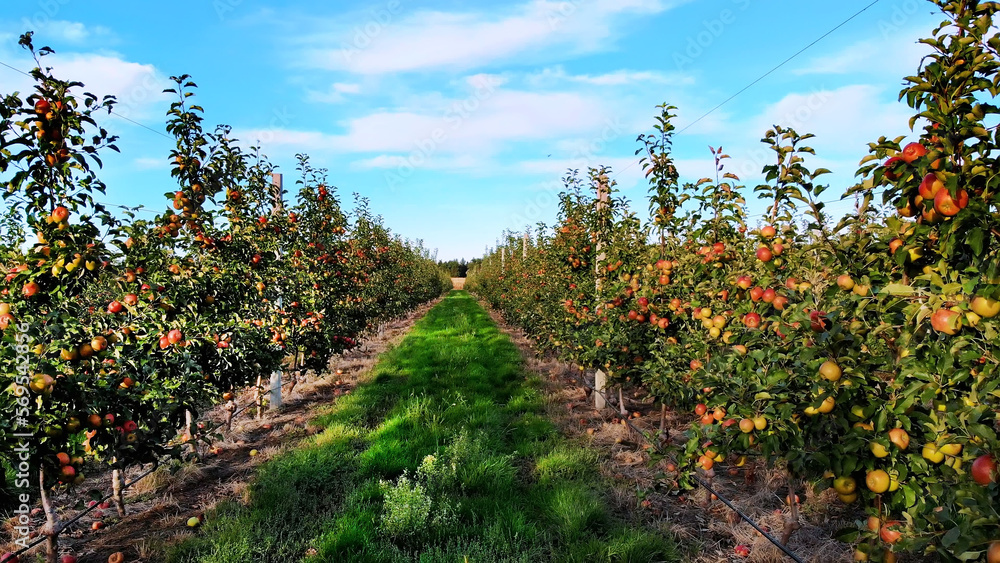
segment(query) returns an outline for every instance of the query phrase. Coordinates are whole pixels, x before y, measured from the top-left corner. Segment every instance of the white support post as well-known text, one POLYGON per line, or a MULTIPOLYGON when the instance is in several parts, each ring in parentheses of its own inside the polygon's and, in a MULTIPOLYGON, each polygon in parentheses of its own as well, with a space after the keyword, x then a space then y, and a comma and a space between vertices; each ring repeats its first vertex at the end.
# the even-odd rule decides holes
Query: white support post
POLYGON ((606 374, 602 371, 598 370, 595 375, 595 381, 594 404, 596 409, 599 410, 605 408, 606 404, 605 396, 603 394, 606 388, 607 380, 606 374))
POLYGON ((501 249, 501 267, 502 271, 505 271, 506 253, 506 248, 504 247, 502 248, 501 249))
POLYGON ((527 256, 528 241, 529 235, 527 231, 526 231, 523 238, 522 251, 522 258, 526 260, 527 256))
POLYGON ((282 405, 281 384, 281 378, 282 372, 280 370, 272 372, 270 377, 269 396, 269 410, 279 409, 282 405))

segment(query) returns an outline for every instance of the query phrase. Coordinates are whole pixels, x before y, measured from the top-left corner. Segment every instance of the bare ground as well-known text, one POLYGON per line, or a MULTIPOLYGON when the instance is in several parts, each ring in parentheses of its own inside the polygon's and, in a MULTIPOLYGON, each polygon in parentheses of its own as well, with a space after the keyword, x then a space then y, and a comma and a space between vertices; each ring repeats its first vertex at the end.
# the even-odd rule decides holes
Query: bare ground
MULTIPOLYGON (((323 430, 310 422, 338 396, 350 393, 367 375, 381 353, 397 343, 428 310, 437 304, 437 300, 420 307, 406 317, 391 322, 361 347, 331 360, 330 369, 320 377, 310 373, 297 382, 290 393, 286 390, 282 407, 254 418, 255 408, 249 408, 234 420, 231 431, 210 450, 201 448, 202 462, 161 467, 126 492, 127 514, 121 519, 112 506, 95 510, 64 531, 60 537, 60 553, 77 555, 80 563, 104 563, 114 552, 124 552, 126 562, 154 562, 159 560, 165 546, 180 541, 194 533, 186 524, 190 517, 202 515, 224 499, 244 497, 257 465, 283 451, 296 446, 302 439, 323 430), (99 531, 92 528, 96 521, 104 525, 99 531)), ((56 494, 54 501, 62 521, 68 520, 85 508, 86 491, 56 494)), ((87 485, 103 494, 111 490, 111 471, 93 473, 87 485)), ((6 521, 0 553, 11 549, 12 521, 6 521)), ((226 412, 221 406, 203 416, 204 421, 223 423, 226 412)), ((235 400, 242 408, 253 403, 253 392, 247 391, 235 400)), ((152 467, 131 469, 125 478, 130 481, 152 467)), ((33 516, 32 528, 39 531, 44 523, 44 515, 33 516)), ((43 553, 44 543, 28 553, 43 553)))

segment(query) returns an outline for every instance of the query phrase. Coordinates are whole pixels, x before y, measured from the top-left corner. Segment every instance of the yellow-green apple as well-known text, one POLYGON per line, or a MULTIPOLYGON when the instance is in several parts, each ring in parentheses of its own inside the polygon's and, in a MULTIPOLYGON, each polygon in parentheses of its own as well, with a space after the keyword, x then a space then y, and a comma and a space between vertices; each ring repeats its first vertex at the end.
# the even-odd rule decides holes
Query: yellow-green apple
POLYGON ((975 296, 970 303, 970 309, 983 318, 991 318, 1000 314, 1000 301, 980 296, 975 296))

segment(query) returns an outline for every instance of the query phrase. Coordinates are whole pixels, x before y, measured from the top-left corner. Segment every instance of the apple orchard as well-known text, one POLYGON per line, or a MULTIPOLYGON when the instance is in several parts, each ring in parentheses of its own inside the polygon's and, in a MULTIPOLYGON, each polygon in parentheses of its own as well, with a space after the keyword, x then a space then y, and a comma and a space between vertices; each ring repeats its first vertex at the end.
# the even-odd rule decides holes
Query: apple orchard
POLYGON ((1000 3, 934 0, 945 20, 925 42, 931 50, 899 96, 913 111, 911 138, 882 138, 870 143, 858 170, 859 182, 842 195, 857 200, 856 212, 839 219, 824 212, 828 187, 820 182, 827 170, 808 168, 810 135, 776 125, 761 139, 774 157, 764 168, 766 183, 750 188, 725 169, 729 155, 713 147, 717 176, 682 183, 672 157, 674 107, 663 105, 653 133, 638 137, 648 183, 651 222, 643 222, 615 193, 609 169, 590 169, 588 178, 568 175, 555 230, 541 229, 535 240, 512 233, 470 274, 467 287, 528 333, 538 345, 587 370, 602 370, 614 385, 638 387, 667 408, 691 413, 685 440, 662 443, 678 487, 694 487, 693 476, 708 480, 721 468, 738 471, 747 464, 762 464, 785 472, 791 507, 782 537, 786 542, 798 527, 796 490, 834 488, 838 498, 869 518, 837 535, 857 544, 856 561, 895 561, 897 553, 920 552, 951 561, 1000 561, 1000 488, 997 471, 1000 400, 1000 187, 996 96, 1000 90, 1000 37, 993 23, 1000 3), (751 226, 745 201, 754 194, 768 203, 763 225, 751 226))
POLYGON ((56 561, 59 521, 49 499, 51 489, 78 486, 87 481, 86 468, 112 467, 119 513, 124 511, 120 487, 124 468, 191 453, 185 442, 211 440, 211 432, 192 425, 199 412, 232 399, 234 393, 279 369, 290 375, 326 366, 331 356, 351 348, 386 321, 440 295, 452 286, 424 249, 391 234, 360 197, 349 214, 323 174, 300 155, 298 193, 293 204, 277 203, 271 182, 272 166, 258 152, 241 150, 227 127, 205 130, 200 106, 193 105, 193 81, 177 76, 166 130, 177 142, 169 157, 177 189, 167 194, 163 211, 147 221, 127 212, 115 216, 100 200, 105 188, 97 174, 103 152, 116 150, 116 139, 100 126, 99 115, 113 109, 115 100, 81 92, 83 84, 58 80, 42 62, 50 49, 35 49, 27 33, 20 42, 35 57, 34 92, 4 95, 0 101, 0 170, 8 212, 2 219, 0 321, 4 344, 0 351, 0 411, 11 414, 0 420, 0 466, 15 468, 21 441, 14 433, 29 434, 31 497, 41 499, 46 512, 49 561, 56 561))

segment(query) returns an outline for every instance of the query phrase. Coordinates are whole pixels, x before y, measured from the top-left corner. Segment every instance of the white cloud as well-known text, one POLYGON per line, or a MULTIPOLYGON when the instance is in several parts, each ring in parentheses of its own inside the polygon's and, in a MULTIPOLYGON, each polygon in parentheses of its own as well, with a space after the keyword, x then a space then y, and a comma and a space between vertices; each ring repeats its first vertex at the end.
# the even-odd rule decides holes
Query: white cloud
POLYGON ((599 99, 567 92, 541 93, 499 90, 492 92, 482 91, 463 99, 448 99, 437 112, 383 111, 352 119, 343 124, 346 130, 343 134, 329 134, 316 131, 268 130, 240 131, 238 137, 258 141, 266 146, 290 146, 305 150, 327 150, 340 152, 411 153, 490 153, 506 142, 557 139, 569 135, 601 134, 604 129, 619 127, 599 99))
POLYGON ((659 84, 686 85, 694 84, 694 79, 689 75, 677 73, 666 73, 655 71, 641 71, 622 69, 598 75, 574 75, 567 73, 562 66, 556 66, 528 75, 525 79, 528 84, 538 87, 568 82, 572 82, 600 86, 625 86, 635 84, 659 84))
POLYGON ((166 158, 158 157, 139 157, 132 160, 132 162, 135 167, 140 170, 148 170, 169 169, 169 163, 166 158))
POLYGON ((484 11, 459 13, 436 11, 422 11, 411 14, 400 13, 404 8, 395 3, 397 13, 372 14, 356 26, 331 33, 328 25, 320 32, 303 38, 300 42, 304 64, 311 67, 362 74, 376 74, 435 69, 462 70, 500 61, 537 56, 545 57, 545 53, 592 52, 609 48, 615 36, 614 24, 620 16, 659 13, 690 0, 597 0, 585 2, 550 0, 532 0, 515 7, 498 17, 484 11))
POLYGON ((419 154, 412 154, 407 156, 395 155, 379 155, 373 158, 355 161, 350 166, 355 169, 368 170, 374 169, 395 170, 414 169, 419 168, 423 169, 442 170, 451 172, 460 171, 475 171, 484 172, 489 163, 477 156, 473 155, 443 156, 435 156, 431 155, 427 157, 419 154))
POLYGON ((816 74, 855 75, 861 72, 872 73, 881 76, 900 76, 911 75, 917 71, 922 57, 933 52, 929 46, 918 42, 918 38, 926 35, 926 29, 901 30, 888 37, 866 39, 852 44, 836 52, 812 58, 805 66, 794 69, 792 73, 799 76, 816 74))
POLYGON ((32 18, 24 17, 19 25, 19 29, 34 31, 33 41, 36 47, 62 42, 80 44, 97 38, 108 39, 113 35, 108 28, 101 26, 88 26, 80 22, 50 19, 47 14, 40 14, 32 18))
POLYGON ((341 103, 347 99, 346 94, 357 94, 361 92, 361 85, 349 83, 333 83, 327 91, 323 92, 311 90, 307 90, 307 100, 312 102, 334 104, 341 103))

